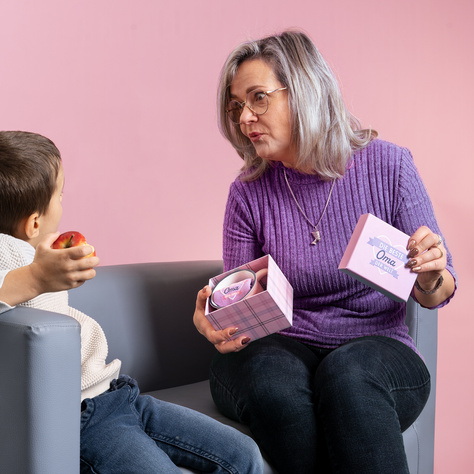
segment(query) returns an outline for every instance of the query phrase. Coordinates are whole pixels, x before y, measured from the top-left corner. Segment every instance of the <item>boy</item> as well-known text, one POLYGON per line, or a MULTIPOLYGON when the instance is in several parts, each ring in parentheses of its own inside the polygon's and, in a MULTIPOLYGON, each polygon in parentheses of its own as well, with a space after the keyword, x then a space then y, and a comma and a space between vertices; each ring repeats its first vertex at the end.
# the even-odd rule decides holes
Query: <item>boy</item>
POLYGON ((81 325, 81 472, 120 473, 180 472, 176 464, 207 472, 262 473, 263 464, 259 450, 252 440, 239 432, 197 412, 140 394, 136 382, 128 376, 119 376, 120 360, 115 360, 107 364, 107 343, 102 329, 93 319, 69 306, 66 289, 78 286, 95 275, 93 268, 99 263, 96 257, 82 258, 93 250, 89 246, 54 251, 50 247, 58 235, 57 230, 62 214, 64 175, 59 151, 49 139, 36 134, 25 132, 0 132, 0 314, 18 304, 66 314, 76 319, 81 325))

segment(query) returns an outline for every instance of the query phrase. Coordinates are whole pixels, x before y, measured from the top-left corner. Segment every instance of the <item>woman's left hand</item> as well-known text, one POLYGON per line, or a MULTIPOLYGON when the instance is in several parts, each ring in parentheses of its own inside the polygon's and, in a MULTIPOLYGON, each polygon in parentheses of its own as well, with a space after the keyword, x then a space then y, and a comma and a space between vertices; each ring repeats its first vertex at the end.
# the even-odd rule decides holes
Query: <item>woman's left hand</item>
POLYGON ((424 225, 416 230, 414 234, 410 237, 407 247, 409 259, 407 265, 412 271, 418 274, 417 279, 417 283, 425 292, 416 291, 417 300, 424 306, 433 307, 439 304, 449 297, 454 292, 454 280, 450 272, 446 270, 447 260, 447 256, 442 237, 424 225), (442 281, 439 277, 443 277, 442 281))
POLYGON ((409 260, 407 266, 414 272, 419 274, 418 281, 421 286, 424 281, 427 285, 432 282, 436 283, 446 266, 447 262, 446 253, 441 235, 432 232, 427 226, 421 226, 410 238, 407 247, 409 260))

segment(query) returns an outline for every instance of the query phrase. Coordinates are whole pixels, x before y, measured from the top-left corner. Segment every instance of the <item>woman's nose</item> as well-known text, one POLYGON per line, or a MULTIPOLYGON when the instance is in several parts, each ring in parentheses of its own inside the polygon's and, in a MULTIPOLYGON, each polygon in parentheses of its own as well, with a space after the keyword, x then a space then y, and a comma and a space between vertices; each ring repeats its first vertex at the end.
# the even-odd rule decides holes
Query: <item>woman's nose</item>
POLYGON ((257 120, 257 114, 253 111, 249 105, 245 104, 242 111, 240 118, 240 123, 242 124, 253 122, 257 120))

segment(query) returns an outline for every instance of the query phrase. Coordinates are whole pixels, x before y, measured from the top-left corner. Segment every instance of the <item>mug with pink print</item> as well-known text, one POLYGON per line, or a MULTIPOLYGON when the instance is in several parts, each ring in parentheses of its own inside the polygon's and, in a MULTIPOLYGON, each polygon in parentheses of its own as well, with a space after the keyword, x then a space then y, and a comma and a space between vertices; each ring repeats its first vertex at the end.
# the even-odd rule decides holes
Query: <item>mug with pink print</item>
POLYGON ((255 272, 249 269, 241 270, 237 270, 231 273, 221 280, 213 289, 209 302, 212 307, 218 309, 226 307, 232 304, 254 295, 264 290, 263 283, 268 271, 267 267, 255 272))

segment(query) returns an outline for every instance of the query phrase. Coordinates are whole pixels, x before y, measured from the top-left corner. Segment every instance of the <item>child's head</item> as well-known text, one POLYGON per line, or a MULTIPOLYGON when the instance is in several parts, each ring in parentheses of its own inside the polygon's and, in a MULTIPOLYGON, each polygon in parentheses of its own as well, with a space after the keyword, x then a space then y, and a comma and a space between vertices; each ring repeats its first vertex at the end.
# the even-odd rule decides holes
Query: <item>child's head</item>
POLYGON ((56 215, 52 227, 56 226, 56 229, 43 229, 49 232, 56 232, 60 217, 57 200, 59 199, 59 208, 62 196, 63 176, 60 153, 52 141, 45 137, 34 133, 17 131, 0 131, 0 232, 22 238, 31 237, 29 234, 23 237, 24 233, 23 224, 30 218, 36 217, 44 219, 52 212, 56 215))

